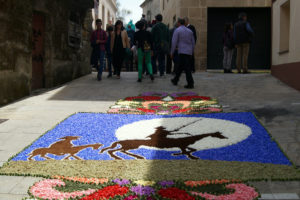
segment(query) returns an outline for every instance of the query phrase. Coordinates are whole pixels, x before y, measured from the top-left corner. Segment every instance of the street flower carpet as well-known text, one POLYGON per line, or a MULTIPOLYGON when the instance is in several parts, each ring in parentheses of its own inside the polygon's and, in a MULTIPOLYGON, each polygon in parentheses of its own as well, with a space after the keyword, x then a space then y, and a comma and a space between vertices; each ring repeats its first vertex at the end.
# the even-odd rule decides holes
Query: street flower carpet
POLYGON ((0 170, 1 175, 37 176, 46 178, 35 184, 27 190, 32 199, 80 199, 84 200, 93 199, 123 199, 127 200, 142 199, 148 200, 153 199, 187 200, 191 199, 257 199, 259 194, 255 188, 247 184, 247 181, 278 180, 300 180, 300 173, 252 113, 248 112, 236 113, 223 113, 221 107, 216 99, 206 97, 190 92, 169 94, 165 93, 147 92, 139 96, 126 98, 118 101, 105 113, 77 113, 69 117, 35 141, 21 152, 10 159, 0 170))

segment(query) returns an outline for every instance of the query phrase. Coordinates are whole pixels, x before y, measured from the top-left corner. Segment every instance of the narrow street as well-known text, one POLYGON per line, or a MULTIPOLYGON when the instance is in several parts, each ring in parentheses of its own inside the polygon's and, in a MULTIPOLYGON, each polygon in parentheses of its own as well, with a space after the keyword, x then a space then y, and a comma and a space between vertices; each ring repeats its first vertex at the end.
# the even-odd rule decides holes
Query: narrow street
MULTIPOLYGON (((2 165, 11 157, 15 155, 42 135, 69 116, 77 112, 83 112, 104 113, 117 101, 126 97, 136 96, 144 92, 182 92, 187 91, 183 88, 184 76, 178 86, 174 86, 170 83, 171 75, 161 78, 158 77, 152 84, 150 79, 146 78, 143 83, 136 83, 136 73, 123 73, 121 80, 113 79, 105 79, 100 82, 96 81, 96 74, 91 74, 73 81, 55 89, 42 91, 38 94, 29 97, 0 108, 0 119, 7 120, 0 124, 0 164, 2 165)), ((197 73, 194 75, 195 81, 195 89, 191 91, 203 96, 209 96, 218 99, 225 112, 240 112, 249 111, 253 112, 281 146, 283 150, 296 166, 300 167, 300 126, 299 122, 300 114, 300 93, 282 83, 268 74, 250 74, 244 75, 234 74, 226 75, 219 73, 197 73)), ((292 182, 264 182, 252 183, 263 195, 263 199, 270 199, 274 198, 283 199, 297 199, 300 195, 300 181, 294 181, 292 182)), ((27 196, 27 190, 31 185, 42 178, 33 178, 0 176, 0 200, 13 200, 20 199, 27 196)))

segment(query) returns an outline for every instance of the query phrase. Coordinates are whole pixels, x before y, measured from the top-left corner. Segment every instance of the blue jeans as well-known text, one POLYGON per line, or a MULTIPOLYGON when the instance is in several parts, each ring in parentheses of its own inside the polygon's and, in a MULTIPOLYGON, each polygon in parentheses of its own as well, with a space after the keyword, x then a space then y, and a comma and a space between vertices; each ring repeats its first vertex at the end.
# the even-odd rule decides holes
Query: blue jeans
POLYGON ((154 52, 153 63, 151 64, 156 64, 153 67, 154 68, 154 72, 155 72, 157 68, 156 63, 156 60, 158 60, 158 69, 160 73, 161 76, 164 75, 166 68, 166 55, 163 53, 156 51, 154 52))
POLYGON ((98 73, 97 77, 100 81, 101 80, 102 74, 104 68, 105 60, 104 61, 105 55, 105 51, 100 51, 98 56, 97 59, 97 67, 98 73), (100 65, 98 65, 98 64, 100 60, 100 65))

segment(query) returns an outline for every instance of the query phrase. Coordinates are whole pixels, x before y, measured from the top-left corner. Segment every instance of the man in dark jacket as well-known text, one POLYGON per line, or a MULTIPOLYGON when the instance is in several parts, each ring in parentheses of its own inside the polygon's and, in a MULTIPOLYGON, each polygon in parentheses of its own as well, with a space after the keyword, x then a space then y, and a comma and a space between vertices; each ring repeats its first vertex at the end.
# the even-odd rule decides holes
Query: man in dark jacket
POLYGON ((247 14, 245 13, 240 13, 239 17, 239 21, 234 25, 234 41, 236 45, 237 51, 237 69, 239 73, 241 73, 242 63, 243 65, 243 73, 248 73, 248 58, 250 46, 250 44, 254 35, 254 32, 249 23, 247 20, 247 14))
POLYGON ((96 67, 98 71, 98 73, 97 77, 98 81, 101 81, 102 77, 103 67, 104 69, 105 50, 105 46, 107 41, 107 36, 106 32, 102 29, 102 20, 98 19, 97 18, 96 23, 97 29, 92 33, 91 38, 91 45, 93 49, 92 56, 93 54, 93 63, 96 67), (100 60, 100 65, 98 65, 98 63, 100 60))
POLYGON ((166 59, 165 59, 167 54, 169 54, 170 50, 169 38, 170 36, 168 27, 163 23, 162 22, 163 18, 161 14, 156 15, 156 19, 157 23, 153 26, 151 33, 152 33, 154 48, 154 58, 155 60, 158 59, 159 66, 160 76, 163 76, 165 72, 166 66, 166 62, 165 64, 166 59))
MULTIPOLYGON (((189 23, 189 18, 187 17, 185 17, 185 26, 190 29, 193 33, 194 39, 196 44, 197 40, 197 33, 195 27, 189 23)), ((194 74, 195 70, 195 56, 193 53, 192 57, 191 66, 192 66, 191 70, 194 74)))

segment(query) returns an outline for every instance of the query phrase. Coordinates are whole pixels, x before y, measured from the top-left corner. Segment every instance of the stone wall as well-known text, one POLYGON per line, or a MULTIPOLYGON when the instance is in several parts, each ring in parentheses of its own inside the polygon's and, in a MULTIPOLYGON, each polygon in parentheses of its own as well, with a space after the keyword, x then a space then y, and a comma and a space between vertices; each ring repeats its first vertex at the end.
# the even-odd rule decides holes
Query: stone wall
POLYGON ((72 0, 44 0, 46 1, 34 0, 31 1, 27 0, 23 1, 15 0, 0 0, 0 10, 0 105, 3 105, 30 94, 31 90, 32 72, 32 17, 34 12, 38 12, 45 16, 45 20, 44 57, 43 71, 44 87, 48 88, 62 84, 91 72, 89 64, 90 56, 90 47, 89 40, 92 22, 92 16, 90 10, 93 0, 78 0, 75 2, 72 0), (71 12, 76 12, 79 17, 82 28, 82 40, 80 48, 73 48, 68 45, 68 24, 71 12))
POLYGON ((30 1, 22 1, 22 3, 17 0, 0 0, 0 27, 1 25, 0 34, 0 105, 5 104, 29 94, 30 93, 31 79, 31 34, 32 30, 31 26, 32 12, 32 6, 30 1))

